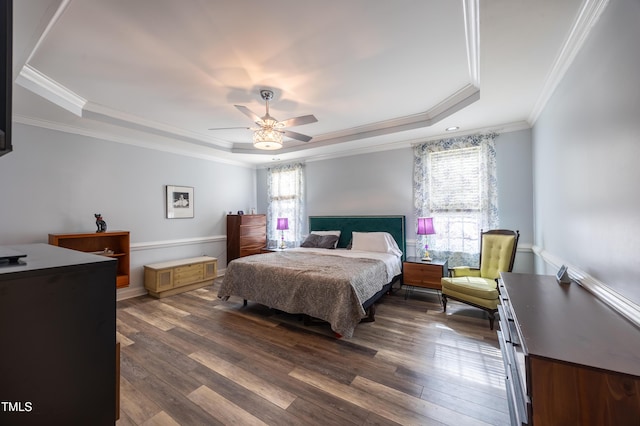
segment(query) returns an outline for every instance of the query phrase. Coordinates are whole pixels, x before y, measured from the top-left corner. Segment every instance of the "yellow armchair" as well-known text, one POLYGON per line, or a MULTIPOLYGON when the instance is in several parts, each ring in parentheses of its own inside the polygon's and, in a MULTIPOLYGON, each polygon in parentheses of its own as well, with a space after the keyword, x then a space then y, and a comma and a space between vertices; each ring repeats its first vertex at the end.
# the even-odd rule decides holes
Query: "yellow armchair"
POLYGON ((500 272, 512 272, 519 236, 519 231, 498 229, 481 233, 480 268, 473 268, 465 266, 452 268, 449 277, 441 278, 442 290, 442 301, 444 310, 446 313, 447 300, 450 298, 484 310, 488 313, 490 329, 493 329, 495 316, 499 302, 499 295, 497 287, 497 282, 500 272))

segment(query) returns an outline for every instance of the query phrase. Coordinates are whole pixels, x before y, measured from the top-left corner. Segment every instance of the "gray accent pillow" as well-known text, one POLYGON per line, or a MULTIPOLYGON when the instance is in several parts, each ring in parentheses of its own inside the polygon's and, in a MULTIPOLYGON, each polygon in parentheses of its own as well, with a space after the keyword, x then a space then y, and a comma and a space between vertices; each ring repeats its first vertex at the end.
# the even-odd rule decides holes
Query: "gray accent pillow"
POLYGON ((334 249, 339 237, 335 235, 325 235, 309 234, 305 241, 301 245, 301 247, 312 248, 317 248, 334 249))

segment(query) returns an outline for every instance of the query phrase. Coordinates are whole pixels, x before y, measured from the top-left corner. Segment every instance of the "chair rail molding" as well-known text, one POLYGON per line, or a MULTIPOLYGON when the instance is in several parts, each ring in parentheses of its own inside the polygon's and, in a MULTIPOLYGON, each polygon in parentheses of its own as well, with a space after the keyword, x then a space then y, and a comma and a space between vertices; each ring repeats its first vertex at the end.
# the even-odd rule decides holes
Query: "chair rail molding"
POLYGON ((226 241, 226 235, 212 235, 214 236, 197 237, 169 240, 134 243, 130 244, 130 250, 133 251, 149 250, 161 248, 166 248, 189 245, 210 243, 226 241))
POLYGON ((539 257, 548 265, 558 270, 563 265, 567 265, 570 278, 591 293, 597 298, 638 327, 640 327, 640 306, 612 289, 604 283, 589 275, 578 267, 567 262, 547 251, 540 246, 534 245, 532 249, 535 255, 539 257))
MULTIPOLYGON (((407 239, 406 242, 407 249, 407 253, 406 253, 408 257, 416 257, 420 255, 416 249, 417 243, 417 239, 407 239)), ((519 242, 516 251, 518 253, 533 253, 532 244, 523 243, 519 242)))

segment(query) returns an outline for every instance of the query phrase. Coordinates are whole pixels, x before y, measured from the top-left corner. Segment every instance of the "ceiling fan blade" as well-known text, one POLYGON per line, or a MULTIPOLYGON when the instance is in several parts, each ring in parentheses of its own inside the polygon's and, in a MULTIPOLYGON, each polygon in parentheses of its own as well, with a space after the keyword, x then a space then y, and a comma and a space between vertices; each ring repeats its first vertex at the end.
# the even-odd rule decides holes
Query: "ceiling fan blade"
POLYGON ((304 142, 308 142, 313 138, 310 136, 287 130, 281 130, 282 133, 286 136, 293 139, 299 140, 304 142))
POLYGON ((210 128, 207 130, 225 130, 242 129, 247 130, 251 128, 249 127, 222 127, 218 128, 210 128))
POLYGON ((284 127, 292 127, 306 124, 313 123, 318 121, 316 117, 313 115, 304 115, 306 116, 301 116, 288 119, 280 122, 280 124, 284 127))
POLYGON ((261 125, 263 121, 261 117, 254 113, 246 107, 241 105, 234 105, 237 109, 247 116, 252 120, 258 124, 261 125))

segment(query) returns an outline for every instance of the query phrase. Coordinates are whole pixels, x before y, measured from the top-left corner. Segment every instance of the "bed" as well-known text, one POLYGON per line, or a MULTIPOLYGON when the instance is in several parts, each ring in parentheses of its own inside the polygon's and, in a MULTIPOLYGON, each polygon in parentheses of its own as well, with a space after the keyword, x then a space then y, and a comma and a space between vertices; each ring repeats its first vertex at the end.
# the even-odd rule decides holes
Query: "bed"
POLYGON ((278 310, 328 322, 335 333, 343 337, 351 337, 356 326, 362 321, 374 321, 375 303, 390 290, 401 274, 402 262, 406 249, 404 216, 311 216, 309 220, 310 241, 312 235, 322 235, 323 244, 333 244, 333 248, 322 248, 314 245, 235 259, 228 264, 218 297, 226 301, 232 296, 259 303, 278 310), (337 237, 324 237, 336 233, 341 234, 337 237))

